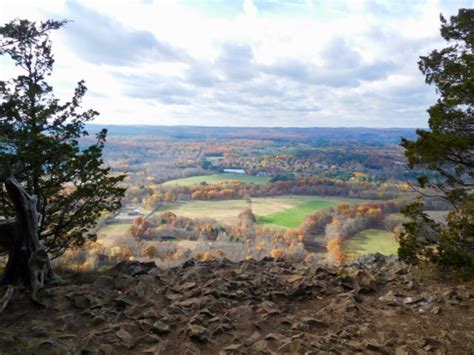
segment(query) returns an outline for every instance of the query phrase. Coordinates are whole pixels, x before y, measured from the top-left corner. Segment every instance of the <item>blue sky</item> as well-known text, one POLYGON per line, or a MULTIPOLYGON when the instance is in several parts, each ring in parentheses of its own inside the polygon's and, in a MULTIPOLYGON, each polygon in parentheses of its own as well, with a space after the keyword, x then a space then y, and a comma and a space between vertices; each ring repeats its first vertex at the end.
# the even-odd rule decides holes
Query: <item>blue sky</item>
MULTIPOLYGON (((454 15, 459 7, 472 7, 474 1, 342 0, 187 0, 87 1, 39 0, 33 1, 7 0, 2 2, 0 20, 3 24, 16 17, 37 20, 68 18, 74 21, 53 35, 53 50, 56 55, 55 71, 51 79, 59 98, 68 99, 77 80, 85 79, 89 90, 83 108, 93 108, 102 113, 96 123, 235 126, 290 126, 425 127, 428 123, 426 110, 436 99, 435 89, 426 85, 417 65, 418 57, 444 45, 439 35, 439 14, 454 15)), ((1 78, 15 75, 18 71, 3 57, 0 62, 1 78)))

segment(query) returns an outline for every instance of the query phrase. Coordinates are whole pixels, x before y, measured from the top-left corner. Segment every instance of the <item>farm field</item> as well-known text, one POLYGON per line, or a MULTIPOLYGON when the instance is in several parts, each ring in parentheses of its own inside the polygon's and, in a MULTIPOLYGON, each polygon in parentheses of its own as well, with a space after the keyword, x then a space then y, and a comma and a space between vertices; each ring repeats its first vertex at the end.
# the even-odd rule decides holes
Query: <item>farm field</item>
POLYGON ((105 226, 100 229, 97 233, 97 240, 106 246, 112 246, 118 244, 118 242, 125 240, 124 238, 127 236, 127 233, 131 225, 131 220, 129 223, 125 222, 121 223, 112 223, 105 226))
POLYGON ((205 181, 207 184, 211 184, 224 181, 231 181, 236 180, 245 183, 265 183, 269 181, 269 178, 261 176, 251 176, 236 174, 226 173, 222 173, 224 174, 219 174, 199 176, 195 176, 186 178, 171 180, 162 184, 165 186, 174 185, 183 186, 187 186, 199 184, 205 181))
POLYGON ((398 248, 398 244, 393 233, 387 231, 375 229, 367 229, 357 234, 346 242, 344 248, 346 253, 369 254, 378 252, 385 255, 393 255, 397 253, 398 248))
MULTIPOLYGON (((362 200, 299 195, 297 196, 285 196, 262 198, 252 198, 252 210, 260 224, 283 227, 297 227, 303 220, 306 215, 316 210, 333 206, 343 202, 362 202, 362 200)), ((158 210, 157 213, 165 211, 171 211, 179 215, 190 218, 209 218, 216 219, 219 223, 230 224, 238 222, 238 214, 248 207, 248 203, 243 200, 203 201, 178 202, 170 204, 158 210)))
POLYGON ((281 211, 276 212, 265 216, 261 216, 257 218, 257 222, 263 224, 277 225, 289 228, 295 228, 299 226, 303 221, 306 215, 311 213, 316 210, 327 208, 335 206, 342 202, 332 199, 324 199, 320 199, 312 200, 281 211))

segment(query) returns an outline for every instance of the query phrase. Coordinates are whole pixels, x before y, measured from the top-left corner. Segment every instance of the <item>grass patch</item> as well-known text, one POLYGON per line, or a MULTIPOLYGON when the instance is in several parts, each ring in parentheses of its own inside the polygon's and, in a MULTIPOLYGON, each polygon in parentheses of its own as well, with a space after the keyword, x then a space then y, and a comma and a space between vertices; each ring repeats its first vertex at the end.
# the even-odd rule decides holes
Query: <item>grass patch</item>
POLYGON ((375 229, 367 229, 357 234, 345 242, 344 248, 345 252, 357 254, 369 254, 378 252, 384 255, 396 255, 399 246, 394 234, 387 231, 375 229))
POLYGON ((127 233, 131 225, 131 223, 110 223, 105 226, 99 230, 98 235, 102 236, 117 235, 123 235, 127 233))
POLYGON ((316 199, 284 210, 264 216, 258 217, 257 222, 263 224, 271 224, 285 227, 290 228, 295 228, 299 226, 307 215, 317 210, 332 207, 337 205, 342 201, 330 199, 316 199))
POLYGON ((97 241, 106 247, 111 247, 126 243, 130 238, 128 231, 129 231, 131 224, 132 226, 132 221, 129 222, 111 223, 104 226, 98 230, 97 235, 97 241))
MULTIPOLYGON (((251 206, 259 224, 263 224, 271 226, 290 228, 297 227, 303 220, 306 215, 320 209, 337 205, 342 202, 357 203, 365 200, 346 199, 340 198, 323 198, 312 195, 293 195, 291 196, 284 196, 261 198, 252 198, 251 206)), ((232 224, 238 222, 238 217, 239 213, 249 206, 245 200, 204 201, 197 200, 186 202, 181 202, 169 204, 161 208, 156 212, 171 211, 178 215, 190 218, 211 218, 225 224, 232 224)))
POLYGON ((204 182, 208 184, 218 183, 224 181, 239 181, 245 183, 265 183, 269 181, 269 178, 261 176, 250 176, 237 174, 226 173, 222 174, 218 174, 201 176, 196 176, 180 179, 171 180, 162 184, 165 186, 173 185, 184 186, 198 185, 204 182))

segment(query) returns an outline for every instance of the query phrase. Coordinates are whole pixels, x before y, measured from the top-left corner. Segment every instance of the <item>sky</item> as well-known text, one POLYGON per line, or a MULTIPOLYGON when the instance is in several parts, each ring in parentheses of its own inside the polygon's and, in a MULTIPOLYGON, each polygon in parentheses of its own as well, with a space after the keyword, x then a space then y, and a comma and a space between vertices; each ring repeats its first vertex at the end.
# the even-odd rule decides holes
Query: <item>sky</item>
MULTIPOLYGON (((351 127, 427 127, 427 109, 437 98, 435 88, 426 84, 417 64, 419 56, 446 45, 439 34, 439 15, 452 16, 462 7, 473 7, 474 0, 184 0, 177 1, 165 0, 80 0, 2 0, 0 4, 0 23, 4 24, 17 17, 37 21, 49 19, 68 19, 73 21, 52 35, 55 66, 50 80, 58 97, 64 100, 70 99, 77 81, 84 79, 89 90, 83 103, 83 109, 93 108, 101 113, 94 123, 115 124, 233 126, 351 127)), ((19 73, 11 60, 3 56, 0 60, 1 79, 5 80, 19 73)))

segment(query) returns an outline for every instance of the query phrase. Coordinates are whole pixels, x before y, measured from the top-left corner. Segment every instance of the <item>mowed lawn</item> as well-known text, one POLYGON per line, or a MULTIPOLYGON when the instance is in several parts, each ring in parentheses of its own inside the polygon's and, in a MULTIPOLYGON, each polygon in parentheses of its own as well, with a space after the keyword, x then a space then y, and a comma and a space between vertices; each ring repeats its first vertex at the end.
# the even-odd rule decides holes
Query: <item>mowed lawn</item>
POLYGON ((98 231, 98 235, 115 235, 113 234, 121 235, 127 233, 127 232, 131 225, 131 223, 132 222, 128 223, 124 222, 126 223, 113 223, 106 225, 103 227, 98 231))
MULTIPOLYGON (((256 215, 258 223, 268 225, 293 228, 298 226, 303 220, 306 215, 320 209, 338 205, 343 202, 354 202, 358 200, 335 198, 331 198, 302 195, 295 196, 283 196, 263 198, 252 198, 251 201, 252 212, 256 215)), ((232 224, 238 222, 238 215, 250 205, 244 200, 203 201, 197 200, 192 201, 173 203, 161 208, 156 212, 171 211, 178 215, 190 218, 211 218, 225 224, 232 224)))
POLYGON ((113 246, 119 244, 119 242, 124 240, 127 235, 133 221, 128 222, 113 223, 106 225, 100 229, 97 233, 98 241, 106 246, 113 246))
POLYGON ((171 180, 162 184, 165 186, 170 185, 187 186, 199 184, 204 183, 211 184, 224 181, 232 181, 236 180, 245 183, 265 183, 269 181, 269 178, 261 176, 250 176, 237 174, 225 173, 223 174, 219 174, 200 176, 196 176, 180 179, 171 180))
POLYGON ((345 242, 344 248, 345 252, 359 254, 369 254, 378 252, 385 255, 392 255, 396 254, 399 246, 394 234, 388 231, 373 229, 367 229, 357 234, 345 242))
POLYGON ((317 210, 318 210, 335 206, 341 203, 341 200, 319 198, 303 203, 299 204, 293 207, 277 212, 271 214, 258 217, 257 221, 262 224, 271 224, 285 227, 290 228, 295 228, 299 226, 307 215, 317 210))

